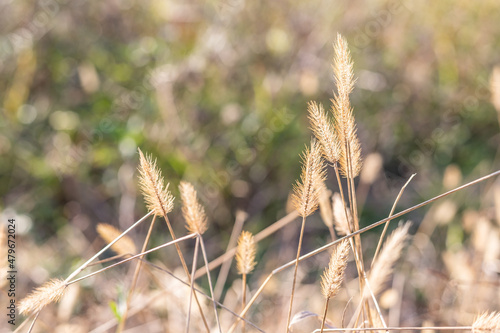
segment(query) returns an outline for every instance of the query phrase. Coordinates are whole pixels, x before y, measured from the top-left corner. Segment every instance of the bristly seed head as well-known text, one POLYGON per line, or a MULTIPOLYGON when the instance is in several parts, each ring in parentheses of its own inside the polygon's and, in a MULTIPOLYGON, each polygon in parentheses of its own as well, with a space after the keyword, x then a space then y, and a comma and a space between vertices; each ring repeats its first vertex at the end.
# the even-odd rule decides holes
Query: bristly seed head
POLYGON ((340 142, 331 120, 325 112, 322 105, 315 102, 310 102, 308 106, 309 118, 311 128, 315 136, 321 145, 322 153, 324 158, 334 166, 339 161, 341 154, 341 147, 340 142))
POLYGON ((144 196, 147 206, 150 211, 153 211, 156 216, 162 216, 166 217, 165 215, 172 211, 174 198, 168 190, 169 184, 164 187, 164 181, 162 177, 161 172, 156 165, 156 160, 153 160, 152 156, 145 156, 139 148, 140 160, 140 165, 139 169, 140 173, 140 186, 144 196))
POLYGON ((317 141, 313 139, 311 142, 311 147, 310 151, 307 147, 302 157, 302 172, 300 177, 300 181, 297 181, 293 188, 294 192, 292 198, 295 208, 303 218, 312 214, 317 209, 322 186, 322 184, 326 178, 325 168, 321 156, 320 146, 317 141))
POLYGON ((321 280, 321 288, 323 296, 327 299, 334 297, 340 289, 341 284, 343 280, 349 252, 349 244, 348 240, 343 240, 334 250, 330 258, 329 266, 325 270, 321 280))
POLYGON ((500 312, 493 312, 489 313, 485 312, 484 314, 478 315, 474 321, 473 325, 472 325, 474 333, 479 332, 500 332, 500 312))
POLYGON ((203 234, 207 230, 208 226, 207 219, 204 208, 199 202, 197 197, 197 193, 193 186, 187 182, 181 182, 179 187, 180 191, 181 199, 183 204, 182 209, 182 213, 187 223, 187 228, 189 232, 194 233, 203 234))
POLYGON ((348 178, 356 178, 361 170, 362 161, 361 160, 361 151, 352 109, 350 104, 349 95, 352 92, 354 85, 353 65, 346 40, 339 34, 336 42, 334 46, 335 52, 335 56, 333 64, 333 68, 336 79, 337 92, 332 100, 332 110, 335 120, 335 131, 340 141, 341 148, 340 161, 340 169, 343 175, 348 178))
POLYGON ((251 233, 246 231, 242 231, 238 240, 238 244, 236 254, 236 260, 238 272, 240 274, 248 274, 252 272, 256 264, 255 259, 256 251, 256 247, 254 237, 251 233))
MULTIPOLYGON (((385 244, 376 260, 372 265, 372 268, 369 274, 369 281, 371 290, 374 295, 378 295, 383 289, 384 284, 392 273, 395 262, 399 259, 407 238, 408 237, 408 233, 411 223, 407 222, 406 224, 400 226, 392 232, 392 233, 386 240, 385 244)), ((367 288, 365 288, 364 296, 366 299, 369 295, 367 288)))
POLYGON ((39 312, 47 305, 53 302, 58 302, 63 295, 66 287, 67 286, 63 280, 57 279, 52 279, 41 286, 37 288, 30 294, 20 302, 19 308, 20 314, 27 315, 39 312))

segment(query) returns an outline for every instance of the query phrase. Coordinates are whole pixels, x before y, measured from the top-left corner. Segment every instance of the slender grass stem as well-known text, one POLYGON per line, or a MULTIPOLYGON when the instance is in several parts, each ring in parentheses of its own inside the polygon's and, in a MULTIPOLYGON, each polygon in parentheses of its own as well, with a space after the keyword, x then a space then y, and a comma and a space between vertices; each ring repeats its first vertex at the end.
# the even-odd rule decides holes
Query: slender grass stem
POLYGON ((200 241, 200 236, 198 236, 197 238, 196 236, 196 241, 194 253, 193 258, 192 269, 190 287, 190 293, 188 305, 188 317, 186 323, 186 333, 190 332, 189 331, 189 329, 191 314, 191 308, 193 295, 194 281, 194 273, 196 269, 196 265, 197 261, 198 251, 200 241))
POLYGON ((324 329, 324 327, 326 320, 328 309, 329 302, 330 298, 327 298, 325 302, 325 307, 324 314, 322 320, 321 328, 320 332, 322 333, 324 329))
POLYGON ((89 264, 104 252, 108 249, 125 235, 130 231, 141 223, 149 216, 153 213, 151 210, 150 212, 141 218, 114 240, 107 245, 88 260, 78 268, 71 274, 66 278, 65 283, 66 283, 72 279, 88 266, 89 264))
POLYGON ((212 299, 215 314, 216 322, 218 327, 219 333, 222 333, 220 322, 217 310, 217 303, 215 299, 214 300, 214 295, 211 278, 210 273, 208 269, 208 262, 204 243, 203 238, 202 236, 198 234, 198 238, 200 239, 201 246, 204 262, 204 266, 206 267, 209 286, 211 301, 212 299))
MULTIPOLYGON (((124 311, 121 317, 121 319, 117 327, 116 333, 121 333, 125 327, 128 314, 128 310, 130 305, 131 299, 135 289, 139 275, 142 263, 140 259, 136 266, 130 288, 128 294, 126 302, 124 311)), ((141 252, 145 252, 156 220, 156 216, 153 216, 150 226, 142 247, 141 252)), ((139 257, 141 260, 144 256, 139 257)))
MULTIPOLYGON (((427 330, 460 330, 469 331, 474 328, 471 326, 445 326, 441 327, 437 326, 427 326, 423 327, 390 327, 368 328, 334 328, 324 329, 323 332, 340 332, 345 331, 343 332, 370 331, 375 331, 379 330, 384 331, 400 331, 409 330, 407 331, 414 330, 420 331, 427 330)), ((317 329, 312 332, 317 333, 321 332, 320 329, 317 329)), ((488 330, 482 329, 480 329, 486 331, 488 330)))
MULTIPOLYGON (((180 260, 183 268, 187 277, 188 281, 191 280, 191 277, 183 255, 179 245, 175 242, 175 246, 180 260)), ((198 307, 204 324, 207 331, 207 333, 210 333, 210 329, 202 308, 200 303, 196 295, 194 293, 194 297, 198 307)), ((173 240, 177 240, 173 229, 166 213, 162 205, 163 216, 165 220, 170 233, 173 240)))
POLYGON ((69 285, 80 281, 90 277, 98 274, 109 269, 117 266, 147 254, 169 246, 173 244, 176 244, 185 240, 195 238, 197 234, 189 234, 189 235, 182 237, 170 242, 161 245, 144 252, 142 252, 138 254, 118 262, 99 270, 79 278, 68 282, 67 281, 66 285, 69 285))
POLYGON ((36 322, 41 312, 41 310, 37 312, 27 332, 27 333, 31 333, 34 327, 34 325, 36 322))
MULTIPOLYGON (((349 217, 348 212, 346 207, 345 196, 344 198, 343 188, 337 164, 335 164, 334 167, 335 172, 339 188, 339 192, 340 192, 344 210, 345 215, 351 234, 354 230, 354 226, 352 223, 353 223, 349 217)), ((361 264, 361 260, 357 251, 352 238, 349 239, 349 240, 351 248, 353 252, 355 259, 356 266, 359 274, 359 273, 361 269, 360 264, 361 264)))
MULTIPOLYGON (((256 243, 268 237, 295 220, 299 216, 298 212, 295 210, 288 214, 279 220, 275 222, 258 233, 253 237, 256 243)), ((237 247, 236 246, 226 251, 223 255, 222 255, 215 259, 210 262, 208 266, 210 271, 216 268, 225 262, 233 257, 236 251, 237 247)), ((203 276, 206 272, 205 268, 199 268, 196 273, 196 278, 203 276)))
MULTIPOLYGON (((241 320, 252 327, 261 332, 265 332, 261 329, 256 325, 250 321, 242 317, 238 314, 234 312, 221 303, 217 301, 215 301, 216 305, 220 307, 222 309, 228 312, 238 319, 239 320, 241 320)), ((189 284, 184 281, 176 276, 171 272, 152 263, 144 260, 143 259, 144 263, 145 263, 154 268, 158 270, 167 274, 181 283, 187 286, 189 286, 189 284)), ((212 301, 212 298, 208 295, 200 290, 194 287, 194 291, 204 297, 212 301)))
MULTIPOLYGON (((246 274, 242 274, 242 309, 245 308, 246 298, 246 284, 247 276, 246 274)), ((245 322, 243 322, 242 325, 242 333, 245 333, 245 322)))
MULTIPOLYGON (((400 190, 398 195, 393 205, 389 214, 390 218, 394 212, 395 208, 406 188, 416 174, 412 174, 400 190)), ((388 228, 389 222, 388 220, 385 225, 383 230, 380 236, 379 242, 378 242, 376 250, 372 260, 372 264, 376 259, 381 248, 383 240, 388 228)))
POLYGON ((292 287, 288 315, 287 319, 286 332, 288 332, 290 323, 294 297, 296 280, 298 268, 298 258, 299 260, 302 245, 303 237, 305 226, 306 217, 304 216, 302 220, 301 228, 300 233, 298 247, 297 251, 296 260, 294 261, 295 265, 293 277, 292 287))
MULTIPOLYGON (((240 314, 240 317, 246 314, 252 305, 263 290, 272 277, 283 270, 296 264, 297 261, 301 261, 307 259, 316 255, 339 243, 345 239, 349 239, 355 236, 363 233, 374 228, 417 209, 425 206, 437 200, 461 190, 496 176, 500 175, 500 169, 487 175, 436 196, 402 211, 397 213, 392 216, 383 219, 348 235, 331 242, 321 247, 302 256, 296 260, 287 263, 275 269, 270 273, 250 300, 240 314)), ((233 333, 240 319, 238 318, 227 333, 233 333)))
MULTIPOLYGON (((220 299, 226 281, 230 270, 233 256, 229 256, 227 261, 223 262, 217 278, 214 290, 214 298, 218 300, 220 299)), ((237 211, 234 225, 227 248, 226 253, 229 249, 234 248, 237 242, 238 236, 241 232, 244 223, 248 215, 242 211, 237 211)))

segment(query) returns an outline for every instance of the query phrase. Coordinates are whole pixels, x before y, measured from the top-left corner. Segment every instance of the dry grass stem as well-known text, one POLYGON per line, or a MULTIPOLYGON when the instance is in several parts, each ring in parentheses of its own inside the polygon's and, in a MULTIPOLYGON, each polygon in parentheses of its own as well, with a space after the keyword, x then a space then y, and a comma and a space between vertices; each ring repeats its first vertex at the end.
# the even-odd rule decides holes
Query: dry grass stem
POLYGON ((153 212, 151 211, 137 221, 131 226, 103 248, 94 255, 67 277, 65 281, 68 285, 70 280, 71 280, 76 276, 82 271, 89 266, 91 262, 92 262, 108 249, 121 239, 124 236, 129 232, 136 227, 141 223, 146 220, 146 218, 150 216, 153 212))
MULTIPOLYGON (((389 214, 390 218, 393 214, 395 210, 396 206, 400 199, 404 191, 416 174, 412 174, 410 177, 403 186, 398 194, 398 195, 393 205, 389 214)), ((377 245, 373 259, 373 262, 375 262, 381 248, 383 240, 387 231, 389 223, 387 222, 384 226, 384 228, 380 236, 379 241, 377 245)))
POLYGON ((322 184, 326 178, 324 166, 321 157, 320 146, 316 140, 312 140, 310 149, 306 147, 306 149, 302 157, 302 171, 299 182, 298 180, 294 186, 292 198, 294 206, 301 216, 304 217, 311 215, 318 207, 322 184))
POLYGON ((30 294, 22 300, 19 305, 19 312, 24 315, 28 315, 39 312, 47 305, 51 303, 58 302, 64 294, 67 284, 63 280, 59 279, 52 279, 41 286, 37 288, 30 294))
MULTIPOLYGON (((168 190, 168 183, 165 188, 160 170, 156 166, 156 161, 153 161, 152 156, 145 157, 139 148, 140 160, 140 165, 139 169, 140 173, 140 183, 148 209, 153 212, 157 216, 163 216, 173 240, 176 240, 176 236, 167 215, 173 208, 173 202, 174 198, 168 190)), ((179 245, 175 243, 176 250, 187 278, 191 280, 190 273, 179 245)), ((194 296, 207 332, 210 332, 208 324, 204 315, 203 310, 195 293, 194 296)))
MULTIPOLYGON (((127 297, 124 310, 119 323, 118 324, 116 332, 118 333, 122 332, 125 327, 128 315, 131 300, 134 293, 137 282, 142 265, 142 260, 144 256, 140 256, 137 264, 135 268, 133 277, 129 291, 127 297)), ((145 252, 150 238, 152 233, 152 231, 156 221, 156 216, 153 216, 150 226, 142 247, 141 252, 145 252)))
MULTIPOLYGON (((293 266, 298 262, 308 259, 322 252, 346 239, 349 239, 386 223, 427 205, 456 192, 494 177, 500 175, 500 170, 491 173, 436 196, 418 204, 397 213, 390 217, 385 218, 369 225, 344 237, 328 243, 308 253, 303 255, 297 260, 293 260, 275 269, 270 273, 259 287, 245 307, 239 315, 240 317, 245 315, 267 285, 274 275, 284 270, 293 266)), ((240 319, 238 318, 236 322, 231 327, 227 333, 233 333, 240 319)))
POLYGON ((204 208, 199 202, 197 197, 197 193, 192 184, 185 182, 181 182, 179 188, 182 201, 183 204, 182 209, 182 213, 187 223, 187 228, 190 233, 197 233, 201 235, 207 230, 208 226, 207 219, 204 208))
MULTIPOLYGON (((132 239, 127 236, 123 236, 122 238, 111 246, 111 249, 119 255, 123 255, 122 256, 134 254, 137 252, 136 247, 132 239)), ((121 235, 122 232, 117 229, 113 226, 109 224, 104 223, 100 223, 97 227, 97 231, 100 236, 106 243, 110 243, 114 240, 121 235)))
MULTIPOLYGON (((237 247, 238 238, 242 230, 244 222, 247 220, 248 214, 241 210, 236 211, 235 221, 232 229, 231 234, 226 250, 225 254, 232 253, 231 257, 226 261, 222 265, 219 271, 214 289, 214 298, 219 301, 221 296, 229 274, 237 247), (230 250, 234 249, 234 251, 230 250)), ((211 266, 214 262, 213 260, 209 265, 209 270, 211 270, 211 266)), ((198 277, 198 274, 195 275, 198 277)), ((205 270, 202 271, 205 272, 205 270)))
MULTIPOLYGON (((218 313, 217 310, 217 302, 214 298, 214 294, 213 287, 211 279, 210 271, 208 269, 208 261, 205 247, 203 238, 201 235, 197 235, 200 241, 204 262, 204 266, 206 269, 209 287, 210 292, 210 296, 212 301, 217 325, 219 333, 222 333, 222 331, 218 313)), ((195 296, 195 300, 196 298, 196 294, 194 294, 195 296)))
POLYGON ((236 261, 237 265, 238 273, 242 275, 245 274, 250 274, 253 270, 256 264, 255 259, 256 251, 256 247, 254 237, 251 233, 247 231, 243 231, 238 239, 238 243, 236 255, 236 261))
POLYGON ((172 211, 174 198, 168 190, 169 184, 164 187, 164 181, 160 171, 156 164, 156 160, 153 160, 152 156, 145 156, 139 148, 140 161, 140 165, 139 169, 140 173, 140 186, 144 196, 148 210, 153 211, 156 216, 163 216, 172 211))
POLYGON ((308 106, 309 118, 312 130, 321 147, 322 153, 324 158, 333 165, 336 165, 340 158, 341 152, 341 146, 333 125, 331 120, 325 112, 322 105, 315 102, 311 101, 308 106))
POLYGON ((190 239, 197 237, 197 234, 190 234, 185 236, 184 236, 163 244, 151 249, 137 254, 115 263, 96 271, 76 279, 72 280, 66 280, 66 284, 69 285, 99 274, 109 269, 120 265, 124 263, 143 256, 146 254, 148 254, 171 245, 174 245, 185 240, 190 239))
POLYGON ((329 263, 328 268, 326 268, 321 278, 321 291, 324 297, 328 299, 332 298, 337 294, 340 289, 341 284, 343 280, 344 276, 345 269, 347 265, 347 261, 350 247, 348 240, 343 240, 334 250, 331 255, 329 263))
POLYGON ((191 312, 192 301, 194 290, 194 283, 195 279, 194 278, 194 274, 196 269, 198 253, 200 236, 199 235, 196 239, 195 250, 194 249, 192 268, 190 287, 190 293, 188 305, 188 316, 186 322, 186 333, 188 333, 190 324, 191 312))
MULTIPOLYGON (((264 229, 255 235, 254 238, 256 243, 268 237, 282 228, 295 220, 299 215, 297 211, 294 210, 285 216, 264 229)), ((214 269, 234 257, 237 247, 232 247, 223 254, 210 262, 209 267, 210 271, 214 269)), ((205 274, 205 269, 201 268, 196 271, 196 278, 197 278, 205 274)))
MULTIPOLYGON (((424 326, 418 327, 414 326, 410 327, 377 327, 366 327, 360 328, 362 327, 346 328, 332 328, 324 329, 323 332, 371 332, 380 331, 384 332, 393 331, 413 331, 411 330, 420 331, 449 331, 447 330, 471 331, 472 327, 470 326, 424 326)), ((316 329, 311 333, 319 333, 321 329, 316 329)))
MULTIPOLYGON (((378 295, 382 290, 384 283, 387 281, 393 270, 393 266, 398 259, 399 259, 404 246, 405 241, 408 236, 408 231, 411 224, 408 222, 403 225, 399 226, 388 238, 378 257, 376 262, 373 263, 368 279, 372 291, 374 295, 378 295)), ((369 296, 369 292, 365 290, 364 296, 365 298, 369 296)))
POLYGON ((319 144, 314 138, 311 142, 311 146, 310 150, 306 147, 302 160, 303 164, 300 182, 298 180, 294 187, 293 200, 296 209, 303 218, 300 232, 294 271, 292 285, 291 295, 287 321, 286 332, 288 332, 291 318, 298 266, 298 260, 300 256, 305 225, 306 217, 312 214, 317 208, 322 187, 326 176, 324 166, 322 162, 319 144))
MULTIPOLYGON (((246 303, 246 283, 247 275, 252 272, 256 264, 255 260, 256 248, 254 237, 250 232, 243 231, 240 236, 238 240, 238 245, 236 255, 236 260, 238 272, 242 277, 242 308, 244 308, 246 303)), ((245 332, 245 326, 243 322, 242 331, 245 332)))
POLYGON ((500 312, 495 312, 487 313, 487 312, 480 315, 474 320, 473 326, 473 332, 500 332, 500 312))

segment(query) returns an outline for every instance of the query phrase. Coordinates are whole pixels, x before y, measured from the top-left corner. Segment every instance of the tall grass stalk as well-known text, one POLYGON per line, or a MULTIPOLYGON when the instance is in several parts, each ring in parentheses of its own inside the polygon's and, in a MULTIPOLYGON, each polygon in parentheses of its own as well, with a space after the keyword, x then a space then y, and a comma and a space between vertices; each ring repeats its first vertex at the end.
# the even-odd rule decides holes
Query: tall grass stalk
MULTIPOLYGON (((130 288, 127 297, 124 310, 116 330, 116 333, 121 333, 125 327, 128 314, 128 311, 130 304, 137 282, 142 265, 142 260, 145 256, 140 256, 134 271, 134 273, 130 288)), ((156 216, 154 216, 152 220, 142 247, 141 252, 145 252, 155 224, 156 216)))

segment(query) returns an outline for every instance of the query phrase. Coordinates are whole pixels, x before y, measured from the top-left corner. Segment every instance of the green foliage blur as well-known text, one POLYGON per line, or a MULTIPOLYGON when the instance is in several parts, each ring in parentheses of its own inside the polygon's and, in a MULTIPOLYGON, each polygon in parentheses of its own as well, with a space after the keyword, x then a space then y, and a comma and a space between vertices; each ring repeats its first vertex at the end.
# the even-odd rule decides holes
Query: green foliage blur
MULTIPOLYGON (((253 222, 249 228, 258 231, 285 214, 287 196, 300 170, 299 154, 310 140, 306 111, 308 101, 315 100, 329 107, 334 87, 331 65, 335 35, 340 32, 350 44, 357 82, 352 99, 364 156, 375 151, 383 156, 383 169, 368 196, 364 216, 372 221, 387 214, 398 190, 411 173, 419 173, 404 205, 415 203, 441 192, 444 169, 453 164, 466 179, 473 179, 498 168, 499 127, 496 109, 490 99, 490 77, 499 60, 500 48, 499 2, 495 0, 475 1, 315 1, 252 1, 236 0, 190 1, 153 0, 98 1, 68 0, 12 1, 0 2, 0 196, 0 209, 25 216, 26 228, 39 242, 54 236, 63 225, 71 224, 79 228, 91 239, 97 222, 119 223, 124 228, 146 211, 137 184, 138 147, 156 156, 165 178, 177 198, 179 181, 184 179, 196 184, 213 224, 210 232, 227 241, 237 208, 246 211, 253 222)), ((183 223, 180 217, 173 217, 175 223, 183 223)), ((463 200, 473 205, 475 199, 463 200)), ((333 179, 327 184, 334 189, 333 179)))

